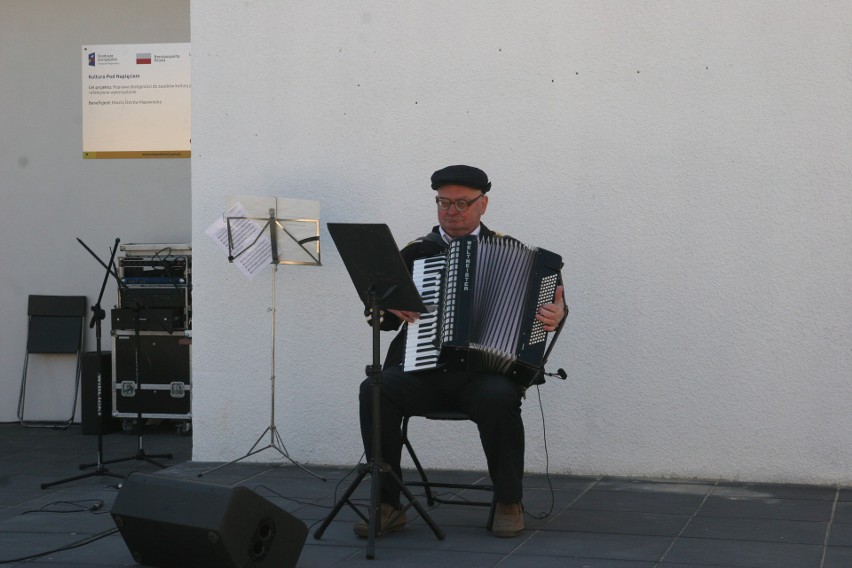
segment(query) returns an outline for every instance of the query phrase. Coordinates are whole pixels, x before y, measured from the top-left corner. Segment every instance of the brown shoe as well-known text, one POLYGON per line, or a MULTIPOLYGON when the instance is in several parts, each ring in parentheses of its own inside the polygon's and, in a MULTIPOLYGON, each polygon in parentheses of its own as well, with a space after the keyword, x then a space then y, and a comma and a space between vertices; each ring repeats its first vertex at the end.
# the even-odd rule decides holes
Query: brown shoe
POLYGON ((494 517, 492 525, 492 534, 497 537, 503 538, 507 538, 519 536, 523 532, 524 527, 523 509, 521 503, 497 503, 494 517))
MULTIPOLYGON (((405 528, 406 522, 405 510, 385 503, 380 504, 380 522, 377 528, 376 537, 392 532, 399 531, 405 528)), ((369 534, 369 526, 367 522, 363 520, 358 520, 353 527, 355 534, 361 538, 367 538, 369 534)))

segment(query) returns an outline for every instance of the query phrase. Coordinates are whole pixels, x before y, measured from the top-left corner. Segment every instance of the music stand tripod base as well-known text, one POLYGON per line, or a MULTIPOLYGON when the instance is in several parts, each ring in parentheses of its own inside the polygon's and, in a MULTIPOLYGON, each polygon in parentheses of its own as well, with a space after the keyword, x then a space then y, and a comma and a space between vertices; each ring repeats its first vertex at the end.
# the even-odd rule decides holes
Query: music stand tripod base
POLYGON ((200 473, 196 476, 201 477, 207 474, 227 466, 232 465, 259 453, 269 449, 275 450, 283 457, 307 473, 323 481, 327 481, 325 478, 311 471, 290 456, 283 442, 276 426, 274 424, 267 427, 246 454, 234 460, 224 463, 200 473), (268 444, 260 448, 258 446, 268 432, 270 436, 270 440, 268 444))

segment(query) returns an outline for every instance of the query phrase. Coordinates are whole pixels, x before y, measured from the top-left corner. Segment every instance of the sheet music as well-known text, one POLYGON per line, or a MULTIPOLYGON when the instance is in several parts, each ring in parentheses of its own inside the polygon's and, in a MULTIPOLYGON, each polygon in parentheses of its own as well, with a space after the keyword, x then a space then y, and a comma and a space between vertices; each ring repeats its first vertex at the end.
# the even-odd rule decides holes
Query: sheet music
POLYGON ((261 234, 264 229, 260 223, 248 218, 247 211, 240 202, 235 202, 225 213, 223 217, 215 222, 205 231, 208 236, 216 242, 226 255, 233 256, 233 262, 246 277, 252 279, 273 262, 270 238, 264 238, 261 234), (228 232, 230 226, 230 243, 228 232))

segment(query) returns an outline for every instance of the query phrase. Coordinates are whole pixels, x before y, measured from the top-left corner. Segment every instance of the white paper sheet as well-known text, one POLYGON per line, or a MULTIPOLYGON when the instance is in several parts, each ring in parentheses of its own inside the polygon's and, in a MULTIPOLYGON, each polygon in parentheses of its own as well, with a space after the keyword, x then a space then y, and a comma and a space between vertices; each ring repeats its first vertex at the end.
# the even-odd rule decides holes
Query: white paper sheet
POLYGON ((231 205, 222 218, 217 220, 205 231, 219 246, 244 275, 250 279, 254 278, 267 267, 271 265, 272 259, 271 243, 269 238, 262 235, 264 228, 259 222, 248 218, 247 212, 240 202, 236 202, 231 205))

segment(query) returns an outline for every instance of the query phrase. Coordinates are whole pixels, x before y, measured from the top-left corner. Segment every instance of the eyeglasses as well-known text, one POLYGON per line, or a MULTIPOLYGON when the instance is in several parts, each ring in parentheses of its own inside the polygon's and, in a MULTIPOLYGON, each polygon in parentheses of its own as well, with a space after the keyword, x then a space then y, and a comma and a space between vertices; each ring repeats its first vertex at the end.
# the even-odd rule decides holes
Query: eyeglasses
POLYGON ((436 202, 440 210, 448 210, 453 204, 458 212, 463 212, 467 210, 470 205, 484 196, 484 194, 482 194, 471 200, 460 199, 456 200, 451 200, 447 198, 436 197, 436 202))

